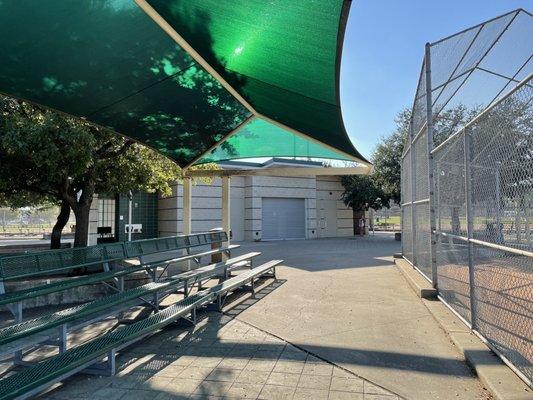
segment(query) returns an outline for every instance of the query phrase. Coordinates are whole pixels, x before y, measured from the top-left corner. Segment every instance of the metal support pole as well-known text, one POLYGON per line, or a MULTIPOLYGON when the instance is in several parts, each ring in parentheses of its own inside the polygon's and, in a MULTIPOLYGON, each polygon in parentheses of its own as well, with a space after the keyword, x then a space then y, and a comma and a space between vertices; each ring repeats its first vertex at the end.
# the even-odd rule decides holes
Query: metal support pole
POLYGON ((417 265, 416 248, 416 221, 415 208, 414 203, 416 199, 416 179, 415 156, 415 148, 413 139, 414 139, 413 125, 411 122, 410 127, 410 142, 411 142, 409 150, 410 161, 410 176, 409 178, 411 182, 411 200, 410 204, 411 216, 411 232, 412 262, 415 267, 417 265))
POLYGON ((255 284, 255 280, 252 276, 251 283, 251 298, 255 299, 256 297, 255 284))
POLYGON ((496 222, 497 226, 496 227, 498 233, 500 231, 501 219, 501 192, 500 186, 501 182, 500 169, 499 165, 497 163, 495 174, 495 200, 496 222))
MULTIPOLYGON (((227 233, 228 237, 228 241, 225 243, 222 245, 228 247, 230 243, 231 224, 230 219, 231 221, 231 201, 230 197, 231 189, 231 178, 225 175, 222 179, 222 226, 223 230, 227 233)), ((227 259, 227 256, 223 255, 223 259, 227 259)))
POLYGON ((434 171, 438 173, 437 174, 435 178, 435 210, 436 222, 438 225, 438 232, 442 231, 442 223, 440 205, 440 172, 440 168, 438 164, 437 165, 434 171))
POLYGON ((116 351, 117 350, 113 349, 108 352, 107 360, 107 364, 108 372, 110 376, 114 376, 116 373, 116 351))
POLYGON ((429 202, 430 220, 430 256, 432 284, 434 288, 438 288, 438 279, 436 261, 436 237, 435 233, 436 229, 435 206, 434 164, 432 151, 434 147, 433 132, 434 128, 433 123, 432 83, 431 82, 431 45, 426 42, 425 51, 426 104, 427 114, 427 145, 428 167, 429 202))
POLYGON ((131 241, 132 239, 132 203, 133 195, 132 191, 129 191, 128 198, 128 241, 131 241))
POLYGON ((192 183, 191 178, 185 177, 183 180, 183 234, 190 235, 192 230, 191 229, 192 199, 192 183))
POLYGON ((468 256, 469 283, 470 297, 471 324, 473 330, 477 328, 476 317, 475 285, 474 262, 473 244, 471 240, 473 235, 473 220, 472 207, 471 184, 471 139, 469 129, 465 129, 464 134, 464 154, 465 176, 466 217, 467 223, 468 256))
POLYGON ((63 324, 59 326, 59 353, 61 354, 67 351, 67 324, 63 324))
MULTIPOLYGON (((183 201, 182 224, 182 233, 185 235, 190 235, 192 231, 192 179, 187 177, 183 178, 183 201)), ((189 260, 185 262, 184 266, 189 270, 191 269, 191 261, 189 260)), ((183 255, 188 255, 190 252, 189 248, 183 249, 183 255)))
POLYGON ((22 323, 23 319, 23 302, 21 301, 19 301, 14 304, 15 314, 15 323, 22 323))

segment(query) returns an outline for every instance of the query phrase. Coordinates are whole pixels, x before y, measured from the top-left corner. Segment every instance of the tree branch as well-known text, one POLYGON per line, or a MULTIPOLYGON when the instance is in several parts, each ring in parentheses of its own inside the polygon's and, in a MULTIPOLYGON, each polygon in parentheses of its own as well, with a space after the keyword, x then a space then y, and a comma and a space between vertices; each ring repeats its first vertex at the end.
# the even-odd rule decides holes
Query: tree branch
POLYGON ((110 142, 106 143, 97 153, 98 159, 102 159, 100 160, 107 159, 117 157, 125 153, 135 142, 129 139, 124 142, 124 143, 119 150, 118 150, 114 152, 107 152, 107 151, 111 146, 112 148, 112 143, 110 142))

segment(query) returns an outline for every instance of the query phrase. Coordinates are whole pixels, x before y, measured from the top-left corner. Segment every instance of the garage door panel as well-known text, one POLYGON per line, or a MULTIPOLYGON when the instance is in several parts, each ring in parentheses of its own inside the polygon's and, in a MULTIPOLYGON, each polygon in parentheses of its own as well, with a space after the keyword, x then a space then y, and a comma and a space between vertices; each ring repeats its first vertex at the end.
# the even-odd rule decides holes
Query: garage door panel
POLYGON ((262 198, 262 236, 264 240, 301 239, 305 239, 305 199, 291 198, 262 198))

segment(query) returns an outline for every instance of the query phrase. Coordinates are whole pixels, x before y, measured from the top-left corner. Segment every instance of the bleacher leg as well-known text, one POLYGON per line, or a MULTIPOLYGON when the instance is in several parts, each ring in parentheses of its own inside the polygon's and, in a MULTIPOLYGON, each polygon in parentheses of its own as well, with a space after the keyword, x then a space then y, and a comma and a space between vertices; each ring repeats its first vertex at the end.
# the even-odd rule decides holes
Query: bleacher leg
POLYGON ((15 323, 21 323, 23 318, 22 315, 22 302, 15 302, 17 303, 5 305, 9 311, 10 311, 13 316, 15 323))
POLYGON ((14 306, 14 311, 15 322, 17 323, 21 323, 23 319, 23 314, 22 316, 23 309, 23 305, 22 301, 18 301, 20 302, 16 302, 14 306))
POLYGON ((19 350, 14 353, 14 364, 17 365, 17 364, 20 365, 22 364, 22 358, 23 354, 22 350, 19 350))
POLYGON ((157 292, 156 291, 153 295, 153 303, 155 310, 159 311, 159 293, 157 292))
POLYGON ((255 280, 252 276, 251 281, 251 297, 255 299, 256 298, 255 289, 255 280))
POLYGON ((59 326, 59 352, 60 354, 64 353, 67 349, 67 324, 63 324, 59 326))
POLYGON ((186 299, 189 295, 189 291, 188 280, 186 280, 188 279, 184 280, 184 296, 186 299))
POLYGON ((117 350, 113 349, 108 352, 108 354, 107 365, 109 373, 110 376, 114 376, 116 373, 116 351, 117 350))
POLYGON ((222 311, 223 304, 224 302, 222 298, 223 295, 218 295, 217 298, 217 309, 218 311, 222 311))
POLYGON ((276 282, 277 280, 276 271, 276 267, 273 267, 270 269, 271 273, 267 274, 262 275, 266 277, 273 278, 276 282))
POLYGON ((124 290, 124 276, 120 276, 122 277, 118 277, 118 286, 119 292, 123 292, 124 290))
POLYGON ((152 267, 150 268, 149 269, 149 274, 153 282, 157 282, 157 269, 156 267, 152 267))

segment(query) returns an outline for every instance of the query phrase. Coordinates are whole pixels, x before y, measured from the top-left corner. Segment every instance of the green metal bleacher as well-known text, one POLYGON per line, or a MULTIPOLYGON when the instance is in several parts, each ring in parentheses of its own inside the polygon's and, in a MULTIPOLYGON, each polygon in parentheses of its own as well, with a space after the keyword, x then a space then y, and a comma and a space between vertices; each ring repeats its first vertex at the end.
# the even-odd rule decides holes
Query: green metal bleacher
MULTIPOLYGON (((19 323, 0 328, 0 355, 14 352, 33 345, 44 340, 48 340, 50 336, 58 336, 56 330, 48 335, 21 343, 16 348, 12 347, 5 348, 6 344, 14 342, 68 323, 100 313, 102 318, 109 314, 104 311, 111 310, 117 313, 116 307, 122 305, 132 306, 131 302, 135 301, 135 305, 142 303, 136 300, 148 295, 178 290, 188 286, 184 293, 187 297, 191 285, 203 279, 210 279, 216 276, 224 277, 235 267, 241 266, 244 262, 248 262, 261 253, 251 252, 246 254, 229 259, 223 262, 215 263, 176 275, 159 282, 151 282, 137 287, 76 306, 19 323)), ((66 345, 66 337, 60 337, 61 347, 66 345)), ((152 307, 157 309, 159 304, 150 303, 152 307)), ((68 332, 70 327, 65 325, 64 334, 68 332)), ((84 325, 78 323, 74 328, 78 328, 84 325)), ((91 318, 90 322, 94 322, 96 318, 91 318)), ((162 301, 162 296, 157 299, 162 301)))
POLYGON ((218 231, 193 235, 100 245, 81 249, 71 249, 31 253, 0 258, 0 283, 42 277, 87 266, 99 266, 103 271, 76 278, 67 278, 54 283, 8 293, 0 294, 0 305, 20 304, 27 299, 72 288, 77 286, 121 279, 134 271, 146 271, 151 278, 151 282, 126 290, 123 282, 115 288, 116 293, 72 307, 23 321, 21 309, 13 324, 0 328, 0 359, 13 356, 13 362, 24 370, 0 379, 0 399, 27 398, 38 393, 48 386, 82 370, 106 374, 115 374, 115 352, 136 341, 181 318, 196 322, 196 309, 209 303, 220 310, 226 298, 227 294, 250 283, 248 289, 255 295, 255 280, 271 271, 270 276, 275 278, 275 268, 281 261, 271 261, 253 269, 252 260, 261 253, 252 252, 200 267, 200 259, 204 256, 229 252, 238 246, 221 247, 228 237, 225 232, 218 231), (153 314, 141 320, 121 326, 117 329, 79 346, 67 349, 68 334, 88 325, 101 321, 110 316, 117 317, 120 325, 122 312, 142 305, 148 305, 153 314), (45 344, 58 346, 59 354, 37 363, 25 360, 24 357, 45 344), (195 268, 169 276, 157 275, 156 270, 164 270, 171 264, 185 260, 195 260, 195 268), (172 293, 182 293, 184 298, 174 303, 160 311, 160 301, 172 293), (202 288, 202 281, 219 278, 218 284, 208 289, 202 288), (215 243, 212 249, 193 253, 191 249, 215 243), (123 260, 138 259, 138 265, 123 267, 123 260), (94 366, 107 356, 106 370, 94 366), (241 267, 251 268, 232 277, 231 272, 241 267), (146 262, 146 255, 156 255, 152 261, 146 262), (198 288, 196 293, 189 295, 196 284, 198 288), (147 296, 153 296, 153 300, 146 300, 147 296))
POLYGON ((216 243, 221 244, 228 240, 225 232, 218 231, 190 235, 148 239, 130 242, 115 243, 79 248, 74 248, 34 252, 0 257, 0 306, 6 306, 14 314, 17 323, 22 321, 22 302, 32 298, 62 291, 85 285, 114 280, 118 290, 123 290, 123 277, 138 271, 148 271, 155 282, 157 280, 156 269, 166 263, 191 260, 198 263, 202 257, 224 252, 228 253, 239 246, 222 247, 191 255, 191 249, 216 243), (27 280, 69 273, 87 267, 96 268, 103 272, 93 273, 82 277, 61 279, 56 282, 50 283, 12 292, 6 293, 5 282, 27 280), (159 253, 168 254, 167 259, 163 258, 154 263, 144 262, 143 257, 159 253), (139 259, 139 265, 125 267, 119 263, 128 259, 139 259), (189 254, 176 258, 176 252, 182 250, 189 254))
POLYGON ((271 276, 275 277, 275 267, 280 264, 282 260, 273 260, 240 274, 201 292, 196 293, 181 300, 169 307, 133 324, 121 327, 83 344, 65 351, 58 355, 51 357, 20 372, 0 380, 0 400, 17 399, 24 399, 37 394, 53 384, 89 367, 107 357, 106 364, 111 375, 115 373, 115 356, 117 351, 151 334, 181 318, 191 315, 192 321, 195 322, 196 310, 200 307, 215 301, 249 282, 253 285, 254 280, 266 274, 271 270, 271 276))

